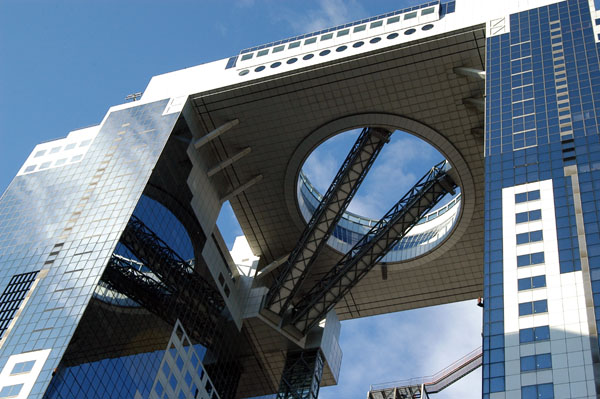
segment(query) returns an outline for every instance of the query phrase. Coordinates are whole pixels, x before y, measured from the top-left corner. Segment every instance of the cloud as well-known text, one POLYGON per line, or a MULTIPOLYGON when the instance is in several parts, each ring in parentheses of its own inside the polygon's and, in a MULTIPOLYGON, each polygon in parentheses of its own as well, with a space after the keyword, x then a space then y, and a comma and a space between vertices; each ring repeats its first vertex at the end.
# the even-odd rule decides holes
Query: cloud
POLYGON ((355 0, 344 1, 342 0, 318 0, 316 8, 308 9, 301 13, 287 9, 280 12, 277 18, 285 21, 297 33, 303 33, 315 31, 349 22, 361 18, 361 16, 368 14, 359 2, 355 0))

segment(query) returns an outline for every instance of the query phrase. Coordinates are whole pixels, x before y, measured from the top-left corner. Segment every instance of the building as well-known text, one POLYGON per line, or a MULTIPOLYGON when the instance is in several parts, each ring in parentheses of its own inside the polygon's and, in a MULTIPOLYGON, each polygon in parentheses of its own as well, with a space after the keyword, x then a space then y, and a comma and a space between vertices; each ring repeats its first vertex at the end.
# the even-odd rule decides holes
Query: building
POLYGON ((243 398, 279 392, 279 397, 317 397, 319 385, 336 384, 341 358, 338 342, 341 320, 484 296, 483 398, 588 398, 597 396, 600 358, 595 307, 600 302, 600 236, 598 225, 600 170, 597 105, 600 80, 598 48, 600 30, 594 3, 587 0, 515 0, 503 2, 458 0, 442 3, 438 1, 241 51, 237 56, 154 77, 138 101, 112 107, 100 125, 71 132, 66 138, 36 146, 0 201, 0 398, 132 397, 137 398, 243 398), (395 129, 407 131, 435 145, 449 161, 434 167, 380 223, 343 212, 386 140, 395 129), (319 195, 301 174, 302 161, 321 141, 350 128, 365 128, 328 193, 319 195), (214 223, 224 201, 230 201, 246 236, 230 255, 214 223), (443 194, 461 192, 444 208, 428 213, 443 194))

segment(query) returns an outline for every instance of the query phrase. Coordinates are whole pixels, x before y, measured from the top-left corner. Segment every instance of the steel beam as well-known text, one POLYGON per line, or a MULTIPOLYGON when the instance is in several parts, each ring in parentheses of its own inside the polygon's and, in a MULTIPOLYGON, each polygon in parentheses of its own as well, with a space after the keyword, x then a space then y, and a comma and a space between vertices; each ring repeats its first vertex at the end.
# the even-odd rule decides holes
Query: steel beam
POLYGON ((323 371, 324 361, 319 348, 314 349, 309 349, 302 351, 290 351, 287 355, 278 393, 276 399, 317 399, 323 371))
POLYGON ((229 121, 213 130, 204 136, 194 141, 194 147, 197 149, 201 148, 202 146, 215 139, 235 126, 239 124, 239 119, 234 119, 229 121))
POLYGON ((282 315, 290 305, 292 300, 300 288, 311 266, 333 231, 368 172, 384 144, 388 142, 392 132, 381 128, 364 128, 345 160, 301 236, 295 248, 291 253, 281 272, 267 294, 264 307, 274 314, 282 315))
POLYGON ((457 186, 448 173, 450 165, 445 161, 433 167, 398 203, 396 203, 386 214, 332 269, 309 290, 283 319, 283 325, 293 325, 300 333, 304 335, 315 325, 374 267, 419 220, 448 192, 453 193, 457 186))

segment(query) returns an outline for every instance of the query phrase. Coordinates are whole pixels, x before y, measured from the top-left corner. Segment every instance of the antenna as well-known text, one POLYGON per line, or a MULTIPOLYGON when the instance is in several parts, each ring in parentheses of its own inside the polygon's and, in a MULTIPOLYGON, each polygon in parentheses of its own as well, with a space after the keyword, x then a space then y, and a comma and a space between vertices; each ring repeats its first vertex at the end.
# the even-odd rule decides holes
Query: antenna
POLYGON ((135 92, 137 93, 130 94, 125 97, 125 101, 137 101, 142 96, 142 92, 135 92))

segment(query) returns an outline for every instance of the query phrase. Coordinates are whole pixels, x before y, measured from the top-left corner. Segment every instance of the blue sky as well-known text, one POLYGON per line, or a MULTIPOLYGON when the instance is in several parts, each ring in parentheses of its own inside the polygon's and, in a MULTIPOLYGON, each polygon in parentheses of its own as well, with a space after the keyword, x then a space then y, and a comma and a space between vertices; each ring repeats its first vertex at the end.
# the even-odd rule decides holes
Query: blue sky
MULTIPOLYGON (((126 95, 143 90, 151 76, 235 55, 244 48, 421 3, 414 0, 307 0, 303 1, 259 0, 224 1, 220 0, 126 0, 1 0, 0 5, 0 191, 4 191, 36 143, 65 136, 71 130, 99 123, 109 107, 122 102, 126 95)), ((343 323, 341 341, 344 356, 340 386, 321 390, 321 398, 364 398, 369 384, 431 374, 480 345, 481 311, 471 302, 352 321, 343 323)), ((390 167, 407 187, 425 172, 411 167, 415 154, 424 148, 422 144, 405 137, 405 143, 396 146, 405 150, 403 157, 383 154, 377 167, 384 172, 390 167)), ((405 193, 398 184, 397 190, 380 197, 360 193, 351 210, 376 217, 379 203, 393 204, 395 196, 405 193)), ((458 385, 439 395, 447 399, 480 397, 480 373, 476 372, 458 385)), ((237 230, 225 216, 225 235, 230 243, 237 230)), ((376 188, 384 184, 375 178, 364 183, 381 195, 376 188)), ((332 162, 329 155, 322 155, 322 163, 332 162)), ((327 183, 327 175, 315 177, 327 183)))

